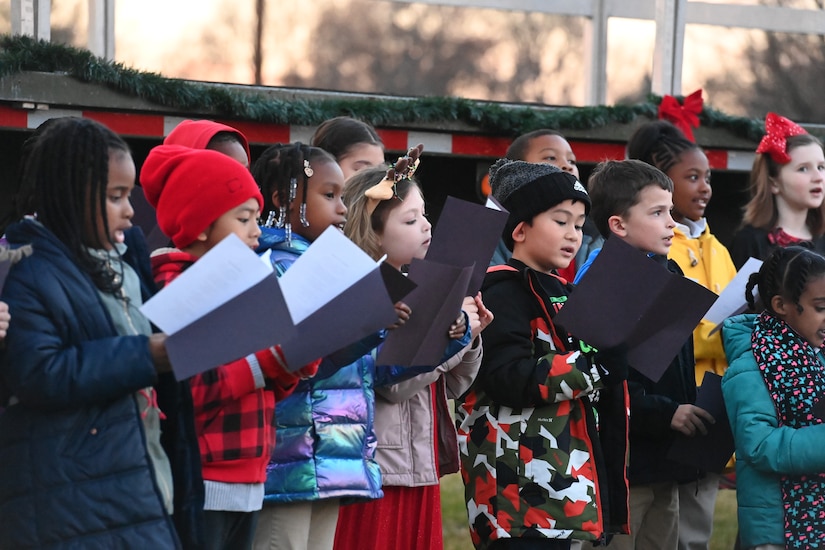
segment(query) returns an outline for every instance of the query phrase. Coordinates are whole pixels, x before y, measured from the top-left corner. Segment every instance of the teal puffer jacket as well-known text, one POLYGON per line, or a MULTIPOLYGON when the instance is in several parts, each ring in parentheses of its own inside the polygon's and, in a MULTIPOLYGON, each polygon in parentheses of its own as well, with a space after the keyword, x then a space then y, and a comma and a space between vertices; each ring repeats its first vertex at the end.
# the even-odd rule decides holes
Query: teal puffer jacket
POLYGON ((784 511, 781 494, 780 481, 782 474, 796 474, 825 471, 825 455, 822 451, 822 443, 825 439, 825 424, 796 429, 778 425, 776 410, 752 351, 751 336, 757 315, 748 314, 729 318, 724 322, 722 336, 729 366, 722 380, 722 390, 735 441, 737 486, 738 518, 742 548, 765 544, 784 545, 784 511))

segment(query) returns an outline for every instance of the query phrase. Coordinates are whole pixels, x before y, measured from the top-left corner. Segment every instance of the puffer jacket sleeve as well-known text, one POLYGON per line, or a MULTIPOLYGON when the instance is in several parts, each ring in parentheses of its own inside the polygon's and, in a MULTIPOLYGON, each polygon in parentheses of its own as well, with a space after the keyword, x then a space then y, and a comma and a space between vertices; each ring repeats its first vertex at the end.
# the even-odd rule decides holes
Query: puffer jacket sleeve
POLYGON ((602 386, 599 372, 582 353, 551 351, 552 345, 539 340, 543 338, 551 339, 555 328, 542 318, 536 316, 531 320, 529 312, 535 311, 531 297, 515 285, 497 284, 485 291, 484 300, 487 307, 496 316, 484 332, 484 357, 477 381, 483 391, 494 401, 513 408, 532 407, 541 404, 577 399, 591 393, 602 386), (549 350, 542 355, 538 350, 544 346, 549 350))
POLYGON ((825 455, 822 451, 822 443, 825 439, 825 423, 796 429, 786 426, 779 426, 774 404, 755 361, 752 356, 739 358, 729 369, 723 378, 722 387, 725 404, 736 444, 736 459, 752 464, 759 471, 777 474, 808 474, 825 472, 825 455))
POLYGON ((457 398, 469 389, 475 379, 481 363, 482 355, 481 335, 467 346, 431 371, 422 373, 408 380, 384 387, 376 388, 376 392, 390 402, 398 403, 409 399, 423 389, 444 376, 448 398, 457 398))
POLYGON ((105 336, 114 333, 110 319, 101 313, 103 309, 96 292, 74 291, 87 288, 92 284, 69 270, 56 274, 56 267, 30 257, 14 266, 4 288, 3 298, 9 305, 13 319, 6 338, 6 349, 2 361, 4 391, 30 407, 52 410, 107 402, 156 383, 156 374, 146 336, 105 336))

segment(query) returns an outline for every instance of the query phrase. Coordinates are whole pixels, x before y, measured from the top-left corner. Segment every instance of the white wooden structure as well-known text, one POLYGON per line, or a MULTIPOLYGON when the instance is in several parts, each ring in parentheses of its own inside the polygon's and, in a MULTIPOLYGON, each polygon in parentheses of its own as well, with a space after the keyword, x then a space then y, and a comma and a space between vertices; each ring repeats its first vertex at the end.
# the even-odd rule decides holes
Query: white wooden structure
MULTIPOLYGON (((114 0, 88 0, 88 10, 89 16, 87 42, 87 48, 98 56, 108 59, 114 59, 115 46, 114 35, 114 0)), ((21 34, 48 41, 51 35, 50 30, 51 0, 11 0, 11 12, 12 34, 21 34)))
MULTIPOLYGON (((587 53, 587 103, 591 105, 605 104, 606 93, 607 31, 608 20, 613 17, 656 21, 656 33, 653 64, 652 91, 658 94, 681 94, 681 75, 685 25, 690 24, 711 25, 736 28, 748 28, 787 33, 825 34, 825 10, 716 3, 682 0, 415 0, 414 3, 451 6, 485 8, 585 17, 589 22, 586 39, 587 53)), ((114 0, 89 0, 88 48, 97 55, 110 59, 114 59, 114 0)), ((12 32, 47 40, 50 36, 49 22, 50 0, 11 0, 12 32)), ((374 0, 410 3, 410 0, 374 0)))
MULTIPOLYGON (((652 92, 659 94, 681 94, 681 74, 685 24, 695 24, 758 29, 777 32, 815 34, 825 34, 825 10, 818 10, 715 3, 683 0, 415 0, 416 3, 538 12, 551 14, 586 17, 589 21, 589 30, 587 38, 588 66, 587 103, 591 105, 604 104, 606 96, 607 22, 610 17, 649 20, 655 20, 656 32, 653 63, 652 92)), ((410 0, 389 0, 408 3, 410 0)))

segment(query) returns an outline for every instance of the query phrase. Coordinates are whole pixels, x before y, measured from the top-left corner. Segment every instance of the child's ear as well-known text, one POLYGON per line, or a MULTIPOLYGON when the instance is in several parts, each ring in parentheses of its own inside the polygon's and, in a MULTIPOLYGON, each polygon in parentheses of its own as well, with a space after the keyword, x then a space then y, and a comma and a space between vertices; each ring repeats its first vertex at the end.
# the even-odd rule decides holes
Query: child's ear
POLYGON ((780 295, 776 295, 771 298, 770 302, 772 310, 781 316, 787 315, 787 307, 795 307, 795 304, 790 304, 780 295))
POLYGON ((281 205, 279 199, 279 195, 277 192, 273 192, 271 197, 272 203, 273 204, 275 208, 280 208, 281 205))
POLYGON ((775 195, 780 193, 780 190, 779 185, 775 178, 771 177, 768 178, 771 193, 775 195))
POLYGON ((513 239, 514 243, 523 243, 526 239, 526 234, 525 227, 527 226, 527 222, 523 221, 516 225, 512 232, 511 236, 513 239))
POLYGON ((608 218, 608 229, 614 234, 620 237, 626 237, 627 233, 626 227, 624 219, 621 216, 615 215, 608 218))

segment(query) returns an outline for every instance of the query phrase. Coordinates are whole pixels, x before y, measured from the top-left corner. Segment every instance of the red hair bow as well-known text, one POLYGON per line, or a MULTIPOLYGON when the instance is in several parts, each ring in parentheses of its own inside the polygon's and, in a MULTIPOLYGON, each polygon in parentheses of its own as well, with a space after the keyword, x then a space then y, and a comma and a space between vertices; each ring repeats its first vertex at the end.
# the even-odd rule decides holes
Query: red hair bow
POLYGON ((788 137, 793 136, 807 134, 805 129, 788 119, 774 113, 768 113, 766 117, 765 126, 765 134, 756 150, 757 153, 768 153, 772 159, 779 164, 785 164, 789 163, 791 159, 786 150, 786 141, 788 137))
POLYGON ((658 110, 658 118, 669 121, 682 131, 689 140, 695 142, 692 128, 699 128, 699 120, 698 115, 702 112, 703 106, 702 93, 702 89, 699 89, 687 96, 685 96, 682 104, 673 96, 669 95, 665 95, 659 105, 658 110))

